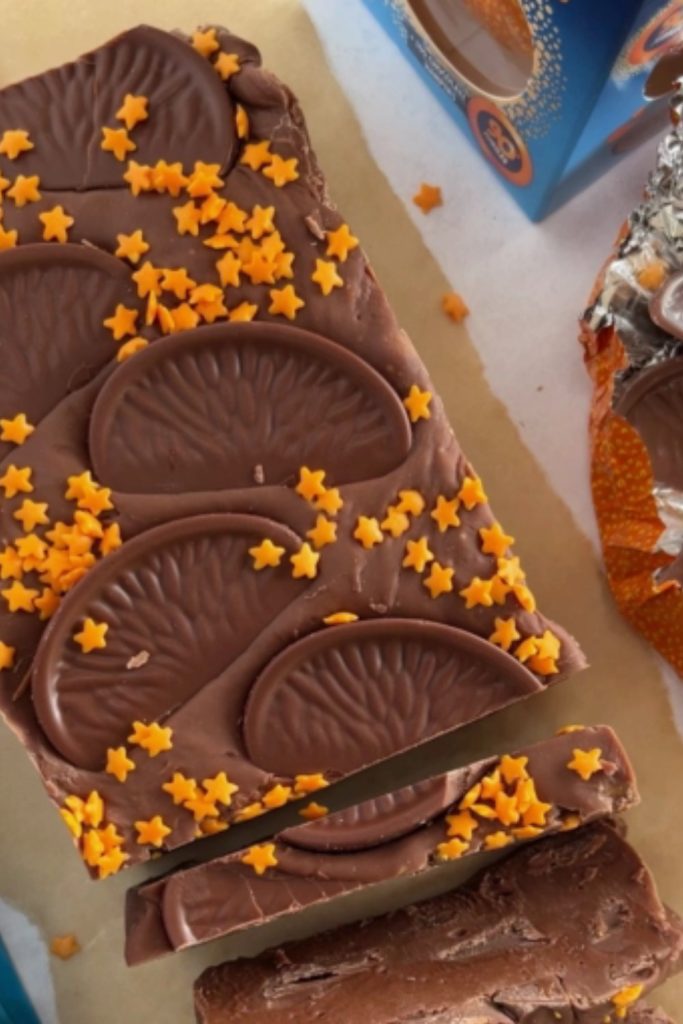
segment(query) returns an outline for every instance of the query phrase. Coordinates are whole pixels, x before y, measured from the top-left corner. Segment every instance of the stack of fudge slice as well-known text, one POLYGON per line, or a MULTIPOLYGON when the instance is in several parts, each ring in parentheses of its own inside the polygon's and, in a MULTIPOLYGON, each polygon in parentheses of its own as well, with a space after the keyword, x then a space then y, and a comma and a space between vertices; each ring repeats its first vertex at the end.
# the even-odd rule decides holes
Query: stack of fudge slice
MULTIPOLYGON (((332 784, 441 734, 451 733, 456 764, 459 728, 549 687, 585 664, 575 640, 540 612, 510 536, 492 514, 483 483, 461 452, 423 364, 398 325, 351 229, 331 203, 294 97, 261 66, 257 49, 227 32, 207 27, 188 38, 140 26, 77 61, 0 91, 0 341, 4 355, 0 394, 0 710, 33 759, 92 877, 101 878, 199 839, 219 851, 227 829, 296 801, 309 825, 134 891, 129 900, 129 955, 133 961, 237 928, 443 861, 491 854, 563 829, 570 847, 585 821, 627 807, 635 792, 625 756, 609 730, 557 737, 538 748, 432 779, 327 820, 322 793, 332 784), (263 881, 274 900, 265 913, 238 899, 233 913, 209 907, 214 880, 246 890, 263 881), (296 876, 301 898, 283 899, 283 878, 296 876)), ((673 923, 661 942, 675 948, 673 923)))

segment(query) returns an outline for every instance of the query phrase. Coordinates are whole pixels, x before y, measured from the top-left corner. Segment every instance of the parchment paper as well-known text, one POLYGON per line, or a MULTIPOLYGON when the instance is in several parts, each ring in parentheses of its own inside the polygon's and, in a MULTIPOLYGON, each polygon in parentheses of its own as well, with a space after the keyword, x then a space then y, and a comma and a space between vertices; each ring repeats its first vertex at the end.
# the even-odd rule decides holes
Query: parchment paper
MULTIPOLYGON (((364 245, 402 321, 423 357, 446 403, 460 441, 485 479, 494 508, 507 529, 515 534, 533 586, 544 609, 576 633, 593 667, 519 712, 504 731, 492 723, 481 731, 490 752, 540 737, 566 722, 608 722, 616 727, 636 764, 644 805, 629 815, 630 836, 656 875, 663 898, 683 914, 683 838, 679 781, 683 757, 654 656, 617 615, 589 541, 577 530, 561 496, 553 492, 506 412, 487 384, 477 353, 465 329, 453 326, 439 311, 438 298, 449 286, 406 213, 370 156, 352 112, 329 70, 310 22, 295 0, 224 0, 212 2, 141 0, 22 0, 3 6, 0 83, 4 84, 71 58, 141 20, 163 27, 190 30, 198 23, 221 22, 258 43, 267 64, 295 89, 301 100, 332 193, 364 245)), ((0 897, 28 916, 45 937, 74 931, 84 949, 72 961, 51 961, 60 1024, 191 1024, 191 982, 205 965, 222 960, 221 942, 144 967, 127 970, 122 959, 122 913, 125 888, 142 877, 140 871, 128 871, 103 883, 89 882, 62 824, 14 737, 0 729, 0 897)), ((661 1002, 674 1015, 683 1001, 683 983, 679 979, 662 990, 661 1002)), ((474 238, 462 239, 471 260, 481 260, 481 275, 487 274, 485 255, 474 238)), ((557 438, 558 458, 564 445, 585 444, 585 438, 572 435, 557 438)), ((565 337, 556 344, 573 344, 574 324, 567 324, 565 337)), ((37 971, 37 960, 21 965, 29 976, 37 971)))

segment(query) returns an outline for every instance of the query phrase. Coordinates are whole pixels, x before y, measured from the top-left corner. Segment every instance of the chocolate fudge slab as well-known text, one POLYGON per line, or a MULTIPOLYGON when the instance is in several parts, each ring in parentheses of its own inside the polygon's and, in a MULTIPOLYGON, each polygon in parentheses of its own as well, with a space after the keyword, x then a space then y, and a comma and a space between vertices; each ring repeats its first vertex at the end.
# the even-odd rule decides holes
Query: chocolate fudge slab
POLYGON ((271 809, 280 797, 305 797, 309 791, 538 692, 584 665, 576 642, 540 612, 508 535, 494 518, 482 483, 460 449, 425 368, 389 307, 356 238, 329 198, 298 105, 288 89, 262 68, 256 48, 226 31, 204 28, 189 39, 142 25, 79 60, 0 91, 0 342, 4 359, 0 391, 0 709, 31 755, 95 878, 271 809))
POLYGON ((226 963, 206 970, 194 984, 198 1024, 290 1024, 318 1020, 333 1024, 363 1021, 367 1024, 405 1024, 422 1020, 442 1024, 579 1024, 617 1022, 637 1000, 683 966, 683 925, 660 901, 650 874, 637 854, 610 824, 598 822, 578 831, 550 837, 516 851, 500 863, 482 872, 467 887, 379 918, 270 951, 255 960, 226 963))
MULTIPOLYGON (((457 860, 461 880, 479 870, 482 856, 549 833, 576 828, 597 817, 617 814, 639 801, 634 776, 627 756, 614 732, 607 726, 572 730, 501 758, 492 757, 280 834, 273 840, 175 872, 128 891, 126 911, 126 959, 131 964, 318 907, 316 922, 332 909, 335 900, 346 897, 345 914, 367 914, 367 891, 376 888, 372 898, 380 899, 380 891, 394 899, 402 890, 410 898, 404 882, 419 876, 444 874, 444 886, 455 882, 443 868, 457 860), (586 759, 593 763, 587 771, 576 773, 586 759)), ((323 811, 325 807, 314 801, 314 810, 323 811)))

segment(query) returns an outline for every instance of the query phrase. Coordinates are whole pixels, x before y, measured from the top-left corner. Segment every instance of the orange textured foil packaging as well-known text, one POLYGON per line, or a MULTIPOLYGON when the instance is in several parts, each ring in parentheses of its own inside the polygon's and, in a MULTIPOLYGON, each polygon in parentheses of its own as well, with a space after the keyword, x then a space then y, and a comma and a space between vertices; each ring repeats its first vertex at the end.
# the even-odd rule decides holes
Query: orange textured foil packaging
POLYGON ((580 338, 593 387, 590 423, 592 493, 609 585, 623 616, 683 675, 683 491, 668 481, 662 451, 669 445, 672 451, 683 441, 683 401, 676 408, 675 384, 683 379, 683 337, 680 325, 671 320, 672 297, 681 299, 679 279, 683 282, 683 132, 678 114, 683 98, 678 95, 672 105, 674 127, 659 146, 657 164, 645 188, 643 201, 621 228, 612 254, 600 272, 581 323, 580 338), (665 404, 667 421, 657 423, 657 434, 631 396, 643 394, 665 404))

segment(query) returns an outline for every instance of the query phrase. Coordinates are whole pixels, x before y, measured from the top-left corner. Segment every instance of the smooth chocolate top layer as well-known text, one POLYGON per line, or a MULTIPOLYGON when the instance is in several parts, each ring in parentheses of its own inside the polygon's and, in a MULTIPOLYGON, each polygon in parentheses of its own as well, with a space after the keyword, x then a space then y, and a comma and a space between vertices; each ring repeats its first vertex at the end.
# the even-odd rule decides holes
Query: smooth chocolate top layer
MULTIPOLYGON (((43 541, 57 521, 72 524, 79 497, 66 498, 68 478, 88 472, 113 494, 99 522, 120 528, 124 547, 104 556, 96 538, 83 556, 50 540, 44 557, 24 558, 19 573, 33 614, 0 601, 0 640, 16 651, 0 682, 0 708, 32 755, 56 803, 98 792, 130 862, 146 858, 155 847, 139 842, 134 822, 163 817, 165 848, 187 843, 208 827, 201 811, 191 811, 160 788, 177 772, 200 783, 224 771, 238 791, 215 811, 228 822, 275 786, 312 772, 330 781, 543 689, 584 664, 576 642, 539 612, 515 560, 503 572, 480 532, 495 522, 485 497, 460 498, 456 519, 441 528, 431 514, 439 498, 452 500, 473 471, 457 444, 437 396, 413 423, 404 402, 411 389, 433 391, 425 369, 395 319, 359 246, 328 260, 329 236, 344 223, 330 201, 292 93, 264 70, 256 48, 225 31, 203 34, 196 50, 186 39, 141 26, 79 60, 0 91, 0 133, 25 130, 34 148, 0 159, 0 177, 38 176, 40 198, 22 206, 3 190, 2 245, 19 244, 0 252, 0 419, 24 413, 35 430, 21 446, 0 440, 0 479, 10 466, 31 468, 31 500, 47 503, 50 523, 32 530, 43 541), (147 117, 128 132, 136 148, 121 162, 102 147, 102 128, 121 129, 120 108, 127 94, 148 99, 147 117), (337 527, 312 573, 295 577, 292 561, 321 515, 337 527), (295 490, 302 468, 325 471, 324 488, 339 488, 343 507, 326 513, 295 490), (171 748, 150 755, 131 736, 135 721, 172 729, 171 748), (42 215, 59 205, 72 220, 66 243, 46 241, 42 215), (84 653, 74 639, 88 617, 107 626, 106 647, 84 653), (265 240, 289 254, 271 282, 255 283, 271 257, 252 255, 265 240), (304 303, 289 320, 271 309, 272 291, 291 285, 304 303), (122 236, 140 230, 149 249, 135 265, 115 255, 122 236), (280 564, 256 571, 250 550, 266 539, 283 549, 280 564), (425 583, 435 563, 456 570, 450 589, 433 598, 425 583), (360 516, 391 521, 367 549, 354 535, 360 516), (124 783, 104 771, 109 751, 123 747, 133 767, 124 783), (105 324, 120 306, 136 315, 134 327, 117 342, 105 324), (313 278, 317 260, 328 261, 342 281, 328 296, 313 278), (403 565, 408 542, 426 538, 429 558, 422 570, 403 565), (279 187, 266 173, 274 156, 295 166, 293 179, 279 187), (150 345, 119 363, 117 349, 132 333, 150 345), (135 196, 123 175, 136 167, 155 184, 135 196), (472 606, 459 592, 476 579, 487 580, 483 599, 472 606), (216 262, 237 251, 237 277, 224 283, 216 262), (341 611, 361 621, 328 629, 323 620, 341 611), (177 218, 179 209, 202 222, 183 235, 177 218), (186 270, 191 285, 166 283, 166 271, 186 270), (148 262, 152 295, 133 275, 148 262), (269 145, 262 168, 247 146, 269 145), (497 618, 515 627, 495 644, 497 618), (45 631, 46 604, 61 600, 45 631), (219 52, 234 67, 220 75, 219 52), (527 642, 545 637, 545 655, 527 642), (388 510, 407 499, 413 511, 388 510), (211 301, 193 290, 213 286, 211 301)), ((2 544, 17 545, 22 493, 0 504, 2 544)), ((11 590, 13 549, 8 550, 5 586, 11 590)))
MULTIPOLYGON (((518 794, 519 779, 501 780, 501 760, 491 758, 282 833, 269 844, 275 862, 262 874, 256 874, 244 850, 181 870, 129 891, 126 912, 126 958, 132 964, 281 917, 378 883, 414 876, 446 861, 500 848, 497 844, 519 842, 564 829, 576 827, 599 816, 616 814, 638 801, 635 782, 628 758, 612 730, 605 726, 580 729, 554 737, 518 752, 520 775, 533 780, 534 809, 508 815, 510 805, 515 810, 520 804, 506 794, 518 794), (601 768, 586 780, 570 767, 576 750, 599 750, 601 768), (450 817, 459 813, 459 805, 487 776, 494 788, 482 792, 458 822, 450 817), (456 836, 463 845, 447 849, 448 838, 456 836), (498 789, 507 796, 496 803, 498 789)), ((474 858, 472 874, 479 866, 474 858)))
POLYGON ((225 964, 206 970, 195 984, 196 1013, 200 1024, 291 1024, 317 1020, 332 1024, 363 1021, 367 1024, 406 1024, 423 1020, 440 1024, 578 1024, 602 1024, 629 995, 644 994, 683 965, 683 926, 660 902, 650 875, 635 851, 608 824, 596 823, 577 832, 550 837, 512 853, 505 861, 484 871, 468 887, 357 926, 350 926, 272 951, 252 961, 225 964))

